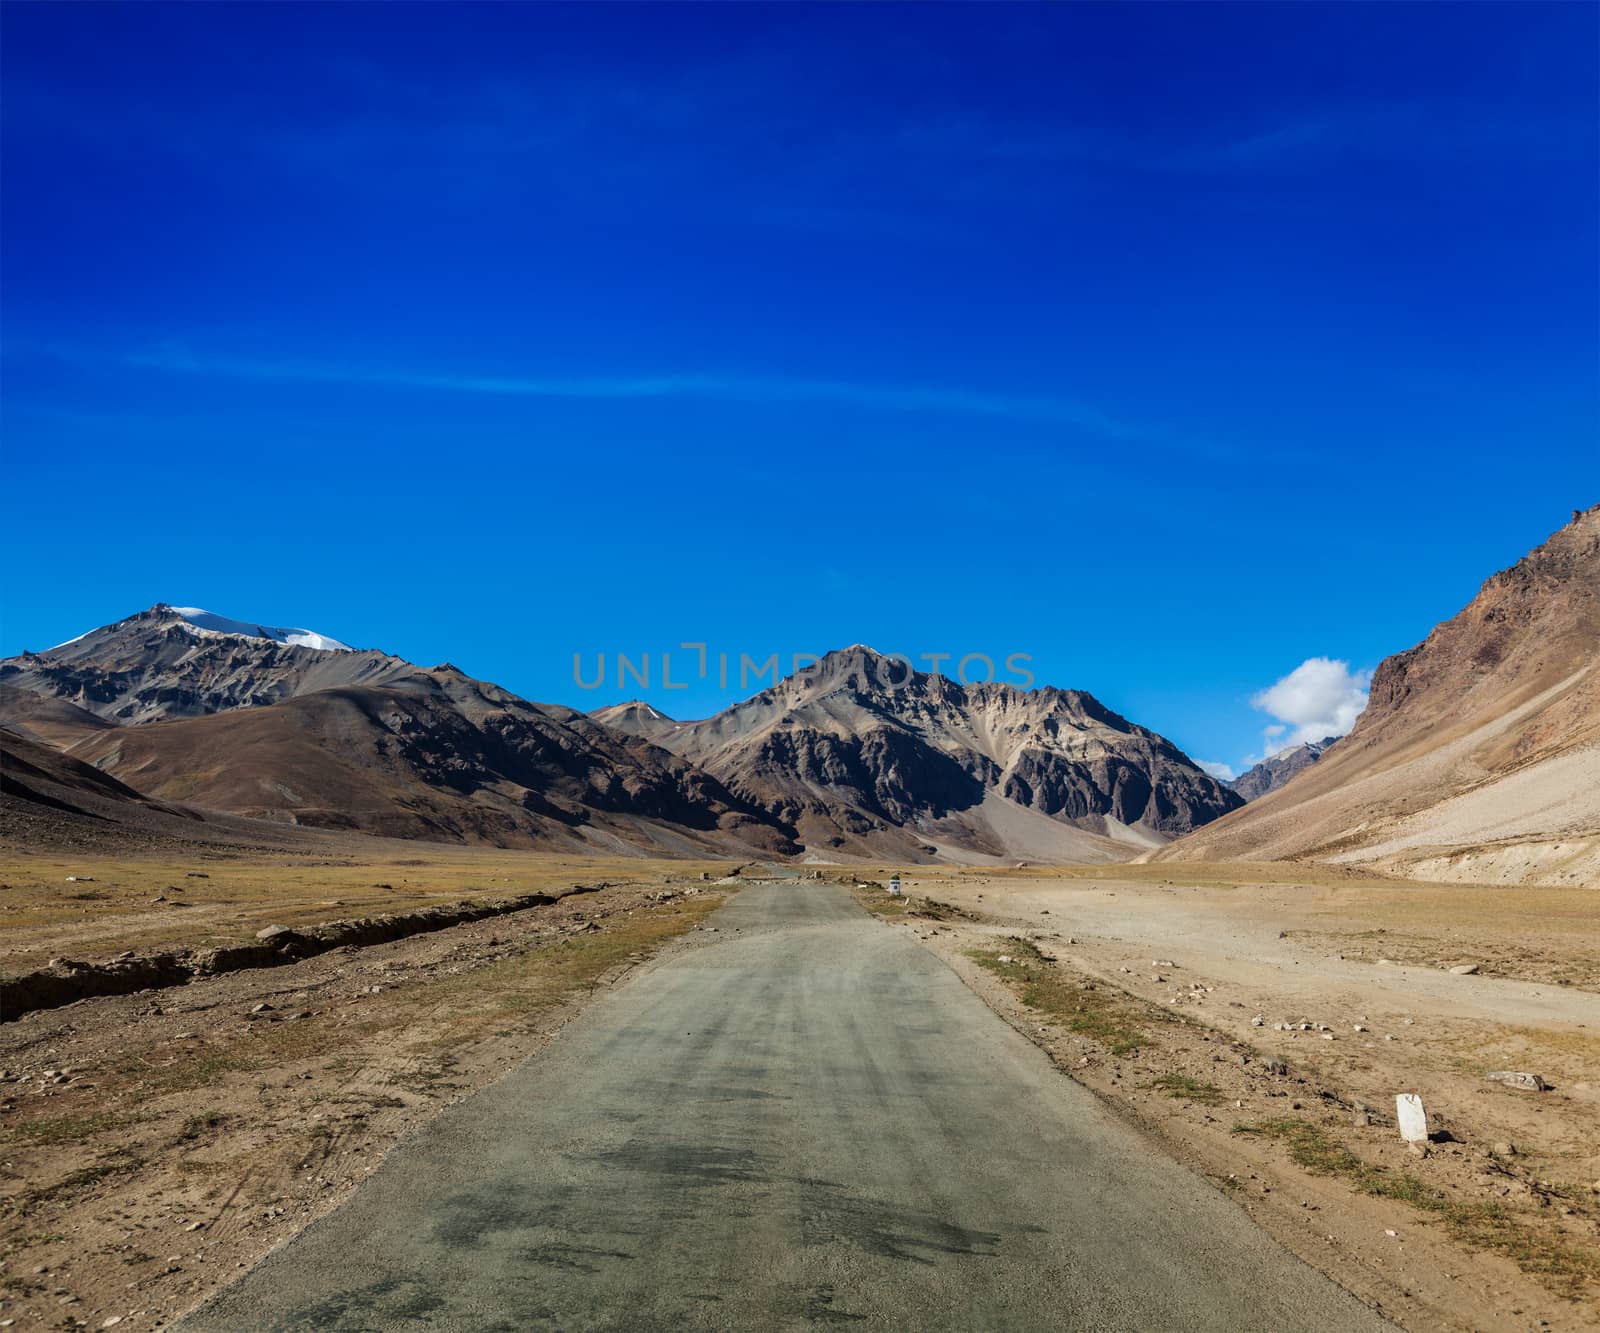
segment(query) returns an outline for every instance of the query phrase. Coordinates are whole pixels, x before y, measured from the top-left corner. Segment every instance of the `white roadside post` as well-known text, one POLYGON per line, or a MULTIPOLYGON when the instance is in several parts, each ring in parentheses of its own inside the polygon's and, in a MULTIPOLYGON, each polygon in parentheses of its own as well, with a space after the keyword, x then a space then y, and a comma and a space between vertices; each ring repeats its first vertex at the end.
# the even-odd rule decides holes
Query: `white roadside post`
POLYGON ((891 896, 900 896, 901 890, 901 881, 898 875, 891 877, 889 884, 889 892, 891 896))
POLYGON ((1414 1094, 1397 1094, 1396 1101, 1398 1127, 1402 1138, 1409 1145, 1425 1145, 1429 1138, 1426 1114, 1420 1095, 1414 1094))

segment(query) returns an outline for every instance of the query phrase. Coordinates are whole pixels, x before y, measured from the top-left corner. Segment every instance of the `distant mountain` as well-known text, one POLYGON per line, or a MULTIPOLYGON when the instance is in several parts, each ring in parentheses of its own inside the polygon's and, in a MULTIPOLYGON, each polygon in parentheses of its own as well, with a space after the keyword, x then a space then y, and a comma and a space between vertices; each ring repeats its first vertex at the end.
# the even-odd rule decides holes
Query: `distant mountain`
MULTIPOLYGON (((155 721, 269 704, 321 689, 352 684, 379 684, 416 670, 410 663, 377 651, 353 651, 340 644, 330 650, 273 635, 337 642, 309 631, 238 632, 197 624, 190 611, 159 605, 80 636, 43 653, 27 653, 0 662, 0 683, 71 703, 92 714, 119 723, 155 721)), ((244 624, 210 616, 212 623, 244 624)))
POLYGON ((160 605, 48 651, 0 661, 0 725, 56 745, 150 798, 271 821, 404 837, 583 850, 685 854, 785 854, 796 849, 789 832, 680 757, 595 723, 576 710, 534 704, 447 666, 427 670, 380 652, 320 649, 259 635, 196 628, 181 611, 160 605))
POLYGON ((1248 802, 1280 788, 1299 772, 1315 763, 1338 738, 1331 735, 1319 741, 1305 743, 1289 748, 1269 757, 1226 784, 1248 802))
POLYGON ((592 710, 588 716, 609 728, 657 742, 679 730, 682 725, 643 701, 633 700, 592 710))
POLYGON ((909 671, 902 663, 859 645, 839 652, 707 720, 682 724, 629 704, 602 713, 610 725, 635 731, 699 765, 796 833, 812 854, 970 859, 987 856, 1090 861, 1120 859, 1209 821, 1244 803, 1165 739, 1120 717, 1084 692, 1051 688, 1024 691, 1002 684, 963 685, 949 677, 909 671))
POLYGON ((1413 648, 1383 660, 1372 677, 1368 706, 1349 735, 1295 781, 1155 854, 1154 860, 1302 858, 1385 870, 1420 878, 1600 885, 1600 509, 1599 505, 1583 511, 1515 565, 1489 578, 1469 604, 1413 648))
MULTIPOLYGON (((152 610, 169 616, 188 628, 198 638, 202 632, 264 639, 286 645, 333 651, 350 651, 349 646, 317 632, 301 628, 265 626, 255 622, 235 620, 200 608, 188 607, 171 607, 161 602, 152 610)), ((86 633, 55 647, 56 652, 87 637, 86 633)), ((105 627, 90 633, 101 633, 105 627)), ((124 622, 119 622, 114 628, 119 628, 124 622)))

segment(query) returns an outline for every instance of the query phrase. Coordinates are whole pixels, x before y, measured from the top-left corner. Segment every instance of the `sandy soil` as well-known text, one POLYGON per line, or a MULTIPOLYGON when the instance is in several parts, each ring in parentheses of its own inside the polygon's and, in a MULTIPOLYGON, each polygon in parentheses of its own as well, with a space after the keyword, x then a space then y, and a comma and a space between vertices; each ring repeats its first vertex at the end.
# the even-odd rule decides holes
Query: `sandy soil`
MULTIPOLYGON (((678 869, 543 907, 370 948, 338 950, 291 966, 244 971, 130 996, 87 1000, 0 1025, 0 1327, 160 1327, 340 1202, 375 1168, 390 1145, 446 1105, 488 1084, 554 1037, 587 996, 625 976, 716 907, 722 893, 678 869)), ((541 864, 530 878, 549 878, 553 868, 541 864)))
POLYGON ((1499 1329, 1600 1327, 1600 909, 1594 891, 1366 882, 1313 871, 1319 882, 1273 882, 1284 867, 1243 867, 1256 884, 1218 882, 1226 867, 1153 866, 994 875, 906 873, 914 912, 923 894, 941 905, 887 920, 913 930, 1067 1071, 1147 1128, 1165 1148, 1212 1176, 1293 1249, 1408 1327, 1499 1329), (1069 1009, 1066 1023, 1030 985, 1028 968, 995 960, 1021 954, 1016 941, 1029 941, 1053 961, 1030 971, 1117 1009, 1143 1038, 1139 1051, 1117 1055, 1069 1009), (1397 1134, 1394 1097, 1404 1091, 1422 1095, 1436 1139, 1425 1159, 1407 1151, 1397 1134), (1543 1093, 1512 1090, 1483 1076, 1502 1068, 1539 1073, 1552 1087, 1543 1093), (1479 975, 1453 975, 1447 968, 1472 963, 1479 975), (1276 1058, 1288 1073, 1266 1072, 1276 1058))

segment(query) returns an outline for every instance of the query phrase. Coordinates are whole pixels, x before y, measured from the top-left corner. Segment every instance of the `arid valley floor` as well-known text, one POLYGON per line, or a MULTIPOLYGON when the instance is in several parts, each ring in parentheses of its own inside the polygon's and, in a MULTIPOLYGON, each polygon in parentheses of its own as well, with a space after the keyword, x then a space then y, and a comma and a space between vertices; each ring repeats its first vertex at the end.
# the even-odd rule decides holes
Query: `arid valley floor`
MULTIPOLYGON (((1092 1095, 1108 1115, 1384 1317, 1406 1328, 1576 1329, 1600 1324, 1600 938, 1589 890, 1379 881, 1308 866, 1166 864, 1006 871, 896 866, 846 867, 586 859, 361 839, 323 855, 11 856, 0 869, 0 971, 16 977, 61 958, 98 960, 249 943, 261 932, 545 892, 557 901, 402 938, 28 1013, 0 1027, 0 1161, 3 1165, 3 1326, 154 1328, 180 1319, 350 1196, 390 1154, 445 1110, 517 1069, 534 1082, 574 1017, 693 951, 708 966, 743 936, 720 924, 745 894, 849 891, 860 905, 837 929, 897 933, 949 970, 1054 1064, 1044 1099, 1092 1095), (1406 1149, 1395 1128, 1396 1093, 1421 1093, 1434 1137, 1425 1155, 1406 1149), (1527 1091, 1485 1078, 1495 1070, 1537 1071, 1548 1089, 1527 1091), (884 889, 896 869, 906 874, 903 898, 884 889)), ((836 1315, 853 1308, 847 1282, 827 1297, 836 1315)))

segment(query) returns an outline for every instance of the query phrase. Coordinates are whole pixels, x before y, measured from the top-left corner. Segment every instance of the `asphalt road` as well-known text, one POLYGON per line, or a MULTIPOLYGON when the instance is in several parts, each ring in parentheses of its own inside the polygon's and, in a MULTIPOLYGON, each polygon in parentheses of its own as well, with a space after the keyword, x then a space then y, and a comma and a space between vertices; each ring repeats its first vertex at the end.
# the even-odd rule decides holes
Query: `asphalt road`
POLYGON ((803 881, 746 889, 713 917, 714 941, 645 970, 595 1002, 544 1052, 404 1142, 346 1205, 284 1247, 185 1322, 184 1329, 758 1330, 835 1324, 877 1329, 1376 1330, 1389 1325, 1280 1247, 1211 1187, 1150 1150, 991 1012, 945 965, 831 886, 803 881))

